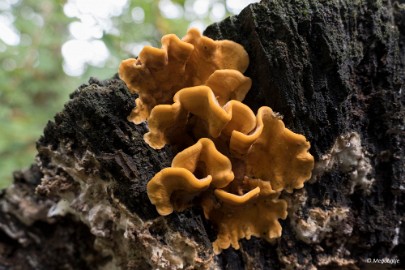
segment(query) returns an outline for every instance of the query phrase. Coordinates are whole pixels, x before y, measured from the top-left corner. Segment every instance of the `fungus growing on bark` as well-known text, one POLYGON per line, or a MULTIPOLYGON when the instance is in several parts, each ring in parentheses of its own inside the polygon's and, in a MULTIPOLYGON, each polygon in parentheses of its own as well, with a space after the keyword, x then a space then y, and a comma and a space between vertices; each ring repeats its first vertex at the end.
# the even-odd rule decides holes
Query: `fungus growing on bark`
POLYGON ((206 138, 202 138, 197 143, 177 154, 172 162, 172 168, 184 168, 196 174, 209 175, 212 177, 212 185, 217 188, 221 188, 226 186, 234 179, 234 175, 232 171, 232 165, 229 159, 218 151, 212 141, 206 138))
POLYGON ((257 113, 258 122, 262 124, 262 132, 253 143, 246 156, 247 174, 252 177, 270 181, 273 189, 277 191, 284 190, 290 193, 295 189, 302 188, 305 181, 309 179, 314 165, 314 160, 312 155, 308 152, 310 145, 304 136, 297 134, 286 128, 281 119, 268 107, 261 107, 257 113))
POLYGON ((173 99, 174 103, 171 105, 157 105, 152 111, 148 123, 149 127, 149 131, 144 137, 146 142, 153 148, 158 149, 162 147, 168 142, 173 141, 184 133, 188 118, 190 113, 207 123, 209 135, 213 137, 218 137, 222 129, 229 122, 230 117, 219 105, 214 94, 208 86, 195 86, 195 87, 185 88, 176 93, 173 99))
MULTIPOLYGON (((261 237, 269 241, 281 235, 281 227, 278 221, 279 218, 285 219, 287 215, 286 208, 286 201, 277 199, 283 189, 290 193, 294 189, 302 188, 304 182, 310 178, 314 162, 312 155, 308 153, 309 145, 304 136, 294 133, 286 128, 278 116, 268 107, 261 107, 255 117, 251 109, 239 101, 231 100, 222 107, 217 103, 213 101, 214 96, 211 90, 205 86, 182 89, 176 95, 174 105, 157 105, 152 112, 151 121, 155 116, 154 111, 162 108, 175 107, 186 116, 189 112, 207 122, 207 126, 223 127, 214 131, 223 134, 217 143, 223 140, 229 144, 227 153, 231 153, 233 162, 232 169, 241 171, 242 175, 230 178, 221 185, 215 184, 214 177, 211 183, 213 194, 207 193, 205 189, 192 194, 192 198, 200 195, 205 217, 218 226, 218 236, 213 245, 216 253, 231 246, 239 248, 238 240, 244 238, 248 239, 252 236, 261 237)), ((221 167, 221 163, 213 158, 220 156, 224 157, 224 164, 230 164, 230 160, 217 151, 211 139, 203 138, 196 144, 186 149, 175 157, 172 164, 172 168, 181 167, 195 172, 195 167, 200 157, 206 166, 205 173, 195 174, 202 178, 216 175, 209 169, 221 167), (200 154, 201 149, 205 149, 204 155, 200 154), (207 161, 207 155, 211 158, 207 161)), ((161 119, 163 124, 172 127, 179 127, 177 120, 182 118, 181 127, 175 130, 187 131, 185 127, 188 117, 171 117, 168 110, 161 119), (174 122, 164 123, 169 118, 174 122)), ((207 132, 206 136, 216 137, 211 132, 207 132)), ((159 124, 153 128, 159 130, 159 124)))
POLYGON ((260 196, 262 195, 252 196, 248 193, 239 197, 249 196, 240 200, 237 195, 226 195, 216 192, 216 196, 222 201, 218 204, 213 200, 207 199, 202 202, 204 213, 207 219, 217 225, 218 231, 217 238, 212 245, 215 253, 220 253, 223 249, 227 249, 231 246, 236 249, 239 249, 239 240, 244 238, 249 239, 253 236, 262 238, 270 242, 275 239, 281 236, 282 229, 278 219, 285 219, 287 216, 287 204, 285 200, 277 199, 278 194, 274 195, 260 196))
POLYGON ((213 40, 207 37, 201 35, 201 34, 197 29, 193 28, 186 33, 182 40, 193 45, 194 46, 194 50, 190 57, 187 67, 191 69, 192 80, 194 85, 199 85, 204 83, 215 70, 225 69, 229 69, 245 72, 249 64, 249 56, 243 47, 239 44, 229 40, 213 40))
POLYGON ((211 175, 201 179, 196 178, 193 173, 183 168, 165 168, 154 176, 149 182, 147 186, 147 190, 148 196, 152 204, 154 204, 159 214, 164 216, 172 213, 174 210, 181 211, 188 207, 191 200, 197 195, 208 188, 212 180, 211 175))
POLYGON ((215 196, 223 202, 230 205, 240 205, 244 204, 258 196, 260 192, 260 187, 255 187, 257 188, 253 189, 246 193, 242 195, 236 195, 221 189, 216 189, 214 192, 215 196))
POLYGON ((245 97, 251 86, 251 79, 245 76, 238 71, 230 69, 226 69, 224 70, 216 70, 207 80, 205 84, 206 86, 210 87, 213 92, 214 93, 219 104, 222 106, 230 100, 235 100, 242 101, 245 97))
POLYGON ((151 179, 147 185, 147 193, 151 201, 155 206, 160 215, 167 215, 173 212, 173 210, 181 211, 188 207, 193 198, 205 190, 211 185, 220 188, 228 185, 234 178, 230 160, 225 156, 216 150, 214 143, 210 139, 202 138, 194 145, 177 154, 173 160, 171 168, 165 168, 151 179))
MULTIPOLYGON (((122 61, 119 68, 119 76, 125 82, 132 93, 136 93, 140 96, 136 99, 136 106, 127 119, 137 124, 147 119, 153 107, 158 104, 170 104, 174 94, 182 88, 205 84, 208 79, 216 70, 227 69, 233 69, 232 73, 239 72, 244 72, 247 68, 249 61, 248 55, 241 45, 231 41, 226 40, 222 41, 215 41, 207 37, 202 36, 197 29, 190 29, 185 37, 181 40, 176 36, 172 34, 164 36, 161 40, 162 46, 160 49, 147 46, 142 50, 137 58, 132 58, 122 61)), ((247 86, 251 86, 245 81, 243 84, 243 92, 247 92, 247 86)), ((234 79, 241 80, 241 74, 234 79)))
POLYGON ((310 145, 304 137, 287 129, 281 119, 268 107, 261 107, 255 115, 249 107, 241 103, 251 85, 251 80, 242 74, 248 66, 248 57, 242 46, 230 41, 214 41, 201 35, 197 30, 193 29, 181 40, 171 34, 162 38, 162 49, 148 47, 143 50, 138 59, 124 60, 120 67, 120 76, 127 84, 131 91, 140 94, 130 119, 137 123, 148 118, 149 132, 145 134, 144 139, 152 148, 159 149, 168 143, 176 145, 184 150, 178 153, 172 162, 172 167, 164 169, 153 177, 147 185, 148 196, 160 215, 167 215, 174 211, 181 211, 197 203, 203 208, 205 217, 217 226, 218 235, 213 244, 216 253, 231 246, 238 250, 240 238, 250 239, 251 236, 260 237, 270 241, 281 236, 281 226, 277 219, 285 219, 287 215, 287 202, 278 198, 284 190, 290 193, 295 189, 302 188, 305 181, 310 178, 314 163, 312 155, 308 152, 310 145))
POLYGON ((260 117, 256 118, 254 114, 251 109, 247 106, 240 102, 230 101, 223 107, 225 111, 232 115, 230 122, 225 126, 223 130, 223 134, 230 137, 229 148, 230 152, 235 156, 241 156, 245 155, 250 148, 253 143, 258 137, 261 133, 263 128, 263 124, 260 117))

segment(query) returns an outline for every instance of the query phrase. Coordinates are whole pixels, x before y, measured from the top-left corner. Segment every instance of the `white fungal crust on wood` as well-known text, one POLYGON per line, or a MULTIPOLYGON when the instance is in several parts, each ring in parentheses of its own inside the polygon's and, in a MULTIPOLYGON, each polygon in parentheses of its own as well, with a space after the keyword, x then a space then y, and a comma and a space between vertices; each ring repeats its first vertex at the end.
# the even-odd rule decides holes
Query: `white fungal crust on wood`
POLYGON ((331 209, 325 210, 318 207, 313 207, 315 208, 309 209, 309 213, 307 219, 299 219, 295 227, 294 227, 298 238, 303 241, 309 244, 314 243, 320 243, 328 235, 335 235, 336 231, 340 231, 339 234, 341 233, 347 236, 350 236, 354 228, 347 223, 347 219, 349 215, 349 208, 345 207, 332 207, 331 209))
POLYGON ((107 256, 111 257, 110 261, 105 263, 108 269, 132 269, 131 265, 147 264, 153 269, 208 269, 216 265, 212 257, 200 258, 203 247, 193 240, 172 229, 163 218, 145 221, 135 214, 130 212, 112 193, 112 181, 101 179, 97 172, 89 174, 85 171, 85 163, 91 161, 96 167, 100 166, 92 152, 86 151, 82 157, 72 156, 65 154, 70 152, 69 145, 61 145, 56 150, 42 149, 47 152, 52 164, 67 173, 66 177, 55 177, 44 170, 45 175, 41 184, 37 189, 39 193, 48 192, 61 198, 57 204, 49 209, 48 216, 71 214, 88 226, 91 232, 95 237, 94 244, 95 248, 107 256), (160 227, 164 233, 161 240, 152 234, 153 227, 160 227), (61 184, 69 188, 63 190, 59 188, 61 184))
POLYGON ((365 194, 369 194, 375 179, 371 177, 373 169, 369 156, 366 150, 362 147, 360 135, 356 132, 353 131, 338 137, 335 142, 330 151, 325 154, 315 163, 315 167, 313 171, 313 176, 309 183, 312 183, 319 179, 324 173, 334 170, 338 170, 349 174, 350 178, 349 194, 353 194, 357 187, 363 190, 365 194))

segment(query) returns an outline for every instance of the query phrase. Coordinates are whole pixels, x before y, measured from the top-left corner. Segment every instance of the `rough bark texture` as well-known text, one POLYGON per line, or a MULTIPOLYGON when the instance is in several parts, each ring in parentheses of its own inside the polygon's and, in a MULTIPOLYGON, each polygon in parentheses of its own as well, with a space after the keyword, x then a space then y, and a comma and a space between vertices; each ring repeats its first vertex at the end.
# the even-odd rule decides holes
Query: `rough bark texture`
POLYGON ((249 53, 250 65, 246 75, 252 78, 253 86, 244 102, 256 111, 260 106, 266 105, 283 115, 287 127, 306 136, 311 143, 316 165, 312 178, 303 189, 282 196, 289 202, 289 217, 282 222, 283 234, 274 245, 260 239, 242 240, 241 250, 227 249, 217 256, 213 254, 211 243, 215 238, 215 229, 204 219, 200 209, 195 208, 161 218, 147 198, 144 186, 154 174, 170 164, 175 152, 169 145, 158 152, 147 146, 141 138, 148 128, 144 125, 134 125, 125 120, 133 106, 135 96, 131 96, 122 82, 116 78, 105 81, 91 80, 74 92, 65 107, 46 128, 37 146, 39 154, 35 165, 26 171, 16 173, 14 185, 0 194, 0 269, 181 269, 348 269, 386 267, 405 268, 405 233, 404 212, 405 176, 404 149, 405 31, 405 5, 386 1, 320 1, 268 0, 248 7, 240 14, 208 27, 205 34, 215 39, 231 39, 243 45, 249 53), (400 259, 396 264, 380 264, 373 259, 400 259))

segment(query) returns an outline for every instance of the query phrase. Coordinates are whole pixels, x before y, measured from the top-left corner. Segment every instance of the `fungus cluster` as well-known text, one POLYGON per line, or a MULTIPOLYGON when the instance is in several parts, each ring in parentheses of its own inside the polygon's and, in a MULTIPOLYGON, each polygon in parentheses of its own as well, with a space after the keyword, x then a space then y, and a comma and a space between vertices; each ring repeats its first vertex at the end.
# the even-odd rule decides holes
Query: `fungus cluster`
POLYGON ((238 250, 240 238, 250 239, 251 236, 260 237, 270 241, 281 236, 281 226, 277 219, 285 219, 287 215, 287 202, 278 198, 283 190, 290 193, 295 189, 302 188, 305 181, 310 178, 314 163, 313 156, 308 152, 310 145, 304 136, 294 133, 285 127, 280 117, 268 107, 261 107, 255 115, 250 108, 241 102, 251 87, 251 80, 242 74, 247 68, 249 61, 247 53, 241 45, 228 40, 216 41, 202 35, 192 28, 182 40, 173 35, 167 35, 162 38, 162 49, 145 47, 136 59, 127 59, 120 64, 119 73, 131 92, 138 94, 136 105, 128 119, 137 124, 146 120, 150 131, 144 135, 144 139, 153 149, 160 149, 166 144, 177 145, 181 150, 172 161, 171 167, 163 169, 152 178, 147 185, 148 196, 160 215, 168 215, 175 211, 181 211, 195 204, 201 205, 206 218, 216 225, 219 234, 213 244, 216 254, 231 246, 238 250))

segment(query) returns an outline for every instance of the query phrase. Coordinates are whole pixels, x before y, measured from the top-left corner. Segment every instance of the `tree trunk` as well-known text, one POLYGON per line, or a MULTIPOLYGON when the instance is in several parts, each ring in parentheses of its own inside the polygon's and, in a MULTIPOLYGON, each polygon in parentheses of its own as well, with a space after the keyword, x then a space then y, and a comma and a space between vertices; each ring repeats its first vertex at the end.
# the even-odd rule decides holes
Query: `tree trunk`
POLYGON ((230 248, 217 255, 213 253, 211 243, 216 238, 216 229, 204 217, 200 208, 196 207, 164 217, 160 217, 146 195, 146 183, 161 169, 169 166, 176 152, 169 145, 158 151, 152 149, 141 139, 148 127, 130 123, 125 119, 134 105, 135 96, 129 94, 123 82, 116 78, 104 81, 93 79, 75 91, 63 110, 46 127, 37 145, 38 155, 36 162, 29 170, 15 173, 15 184, 0 194, 0 269, 111 269, 115 267, 126 269, 374 269, 378 266, 405 268, 405 228, 404 217, 405 173, 404 148, 405 32, 405 4, 388 1, 367 1, 267 0, 247 7, 240 14, 208 27, 204 34, 214 39, 230 39, 242 44, 250 55, 250 65, 245 75, 252 79, 253 85, 244 102, 255 111, 265 104, 282 115, 285 125, 295 132, 304 134, 311 143, 311 151, 316 161, 312 178, 303 189, 282 195, 289 205, 287 220, 281 221, 283 230, 281 238, 271 244, 261 239, 242 240, 240 250, 230 248))

